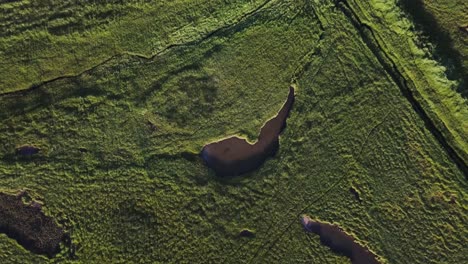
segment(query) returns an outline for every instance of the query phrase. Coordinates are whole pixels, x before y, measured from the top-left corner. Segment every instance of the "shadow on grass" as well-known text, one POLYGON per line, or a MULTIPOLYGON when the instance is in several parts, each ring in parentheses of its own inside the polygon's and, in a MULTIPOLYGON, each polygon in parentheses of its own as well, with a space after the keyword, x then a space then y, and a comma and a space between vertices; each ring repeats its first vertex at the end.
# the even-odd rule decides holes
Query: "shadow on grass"
POLYGON ((456 90, 461 94, 463 98, 468 98, 468 70, 463 67, 462 55, 460 53, 454 46, 454 42, 450 34, 441 27, 436 18, 425 6, 423 0, 400 0, 399 4, 407 14, 409 14, 417 29, 421 31, 435 47, 436 57, 450 70, 447 70, 447 74, 450 79, 456 79, 460 80, 460 84, 456 90))

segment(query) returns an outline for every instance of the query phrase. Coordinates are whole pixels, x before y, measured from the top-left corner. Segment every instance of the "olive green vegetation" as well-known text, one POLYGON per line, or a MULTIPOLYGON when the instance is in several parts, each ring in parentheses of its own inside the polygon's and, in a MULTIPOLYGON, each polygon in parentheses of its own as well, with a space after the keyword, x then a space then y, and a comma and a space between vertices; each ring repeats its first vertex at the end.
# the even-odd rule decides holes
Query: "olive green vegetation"
POLYGON ((45 215, 41 210, 41 204, 31 199, 26 191, 15 195, 0 193, 0 230, 12 238, 16 239, 22 246, 35 253, 40 254, 46 254, 51 257, 60 250, 60 242, 65 241, 63 229, 59 227, 54 219, 45 215), (40 226, 38 229, 38 223, 40 226))
POLYGON ((108 2, 98 6, 70 1, 55 9, 47 1, 42 9, 29 0, 1 4, 1 14, 13 11, 31 15, 30 21, 21 15, 3 17, 0 53, 2 57, 1 90, 7 92, 24 89, 51 79, 35 89, 15 94, 5 94, 0 97, 0 185, 6 190, 28 189, 45 204, 43 211, 65 225, 76 251, 72 255, 65 249, 53 259, 31 253, 6 236, 0 234, 0 258, 3 263, 198 263, 332 263, 350 261, 321 245, 318 236, 304 232, 299 217, 305 213, 314 218, 337 224, 378 255, 384 263, 464 263, 467 255, 467 178, 404 94, 372 47, 379 45, 395 64, 431 120, 466 163, 467 111, 466 101, 456 90, 459 79, 448 79, 444 62, 435 60, 430 50, 420 45, 422 39, 396 1, 348 1, 348 6, 341 8, 328 1, 273 0, 265 1, 162 1, 158 4, 135 1, 125 4, 108 2), (274 116, 284 102, 291 84, 296 87, 296 100, 280 142, 280 151, 257 171, 235 179, 219 179, 200 160, 198 153, 205 144, 236 134, 254 139, 264 122, 274 116), (343 10, 350 9, 371 28, 378 45, 370 43, 343 10), (20 157, 15 154, 16 147, 27 144, 37 146, 42 150, 31 157, 20 157), (255 231, 255 238, 238 237, 244 228, 255 231), (8 22, 19 18, 26 19, 21 23, 8 22), (350 189, 358 192, 358 200, 350 189))
POLYGON ((398 11, 397 4, 391 5, 386 1, 374 0, 366 2, 350 1, 354 9, 361 14, 361 21, 372 27, 376 41, 398 68, 402 75, 408 83, 408 87, 413 93, 437 127, 464 162, 468 165, 468 106, 467 101, 461 94, 456 91, 462 79, 452 80, 447 78, 447 74, 449 65, 439 65, 433 60, 428 48, 413 38, 415 34, 410 30, 414 27, 398 11))
POLYGON ((261 4, 260 0, 229 1, 223 0, 188 0, 166 1, 133 0, 127 1, 114 0, 100 1, 66 0, 33 1, 16 0, 0 2, 0 70, 7 78, 0 79, 0 91, 12 91, 24 89, 59 76, 72 76, 121 54, 133 53, 150 56, 163 50, 170 45, 186 43, 210 32, 214 29, 236 22, 242 14, 248 13, 261 4))
POLYGON ((468 94, 468 2, 461 0, 416 0, 412 1, 408 0, 401 0, 402 7, 410 14, 411 19, 415 22, 415 26, 420 32, 420 37, 426 41, 426 48, 431 49, 435 57, 447 65, 448 75, 449 78, 460 78, 462 81, 458 89, 466 98, 468 94))
MULTIPOLYGON (((468 2, 457 0, 444 0, 440 1, 426 0, 409 1, 405 0, 401 0, 403 8, 409 13, 410 17, 415 23, 415 27, 420 40, 415 43, 423 49, 435 59, 442 63, 444 67, 446 78, 453 81, 448 85, 437 85, 431 82, 426 85, 421 85, 422 94, 430 103, 429 107, 441 118, 450 131, 446 136, 459 142, 454 145, 463 145, 463 150, 458 150, 466 161, 468 160, 467 153, 468 140, 463 136, 468 134, 468 109, 467 105, 468 89, 468 2), (462 98, 456 93, 453 91, 457 91, 461 94, 462 98), (455 120, 449 117, 455 115, 455 120)), ((439 83, 443 82, 441 78, 437 78, 439 83)))

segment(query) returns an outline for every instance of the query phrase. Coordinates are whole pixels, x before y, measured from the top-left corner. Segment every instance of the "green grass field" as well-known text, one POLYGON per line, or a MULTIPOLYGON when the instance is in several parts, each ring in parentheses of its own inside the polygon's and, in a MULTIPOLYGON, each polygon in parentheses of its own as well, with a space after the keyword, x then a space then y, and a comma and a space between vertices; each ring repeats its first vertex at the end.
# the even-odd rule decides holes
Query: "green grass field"
POLYGON ((53 258, 32 253, 4 234, 0 234, 0 263, 350 263, 349 259, 333 252, 321 243, 318 236, 304 231, 299 218, 304 214, 325 222, 336 224, 377 255, 382 263, 466 263, 468 254, 468 171, 468 109, 464 79, 467 71, 466 36, 453 25, 468 24, 464 0, 424 1, 425 9, 453 42, 454 53, 437 47, 437 38, 432 37, 397 0, 350 0, 337 4, 328 0, 238 0, 110 1, 0 0, 0 192, 11 193, 23 190, 44 203, 42 210, 62 225, 71 236, 72 248, 62 245, 62 251, 53 258), (280 151, 255 172, 233 178, 218 178, 203 162, 198 154, 205 144, 234 135, 255 140, 263 124, 279 111, 292 85, 296 88, 296 99, 280 141, 280 151), (15 150, 25 144, 40 148, 39 153, 26 157, 19 156, 15 150), (253 238, 240 237, 238 232, 247 228, 256 234, 253 238), (455 54, 461 62, 457 67, 451 59, 455 54))

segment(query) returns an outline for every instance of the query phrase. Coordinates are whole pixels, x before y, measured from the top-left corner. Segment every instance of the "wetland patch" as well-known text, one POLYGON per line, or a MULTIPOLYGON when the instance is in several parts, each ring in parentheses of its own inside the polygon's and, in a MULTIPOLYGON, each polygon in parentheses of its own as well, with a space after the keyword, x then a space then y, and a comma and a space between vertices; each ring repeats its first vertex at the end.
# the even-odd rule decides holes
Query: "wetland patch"
POLYGON ((306 231, 319 235, 322 244, 330 248, 334 252, 349 257, 353 264, 379 264, 378 257, 368 249, 356 241, 356 239, 342 230, 339 226, 321 222, 314 220, 309 217, 304 215, 301 219, 301 221, 306 231))
POLYGON ((57 225, 53 218, 46 216, 42 210, 42 205, 38 202, 31 199, 24 190, 17 195, 13 195, 4 193, 0 193, 0 232, 15 240, 26 249, 34 253, 47 255, 49 258, 52 257, 60 251, 60 242, 65 241, 67 236, 61 227, 57 225))
POLYGON ((286 120, 292 107, 295 97, 294 88, 290 87, 289 94, 287 99, 282 108, 276 116, 265 123, 260 132, 257 142, 254 144, 250 144, 244 139, 235 136, 216 142, 206 145, 202 150, 201 155, 207 165, 215 171, 218 176, 234 176, 243 174, 254 170, 263 164, 267 158, 275 155, 279 147, 279 136, 286 125, 286 120))
POLYGON ((31 145, 25 145, 18 147, 16 150, 16 154, 22 156, 31 156, 38 153, 40 150, 39 148, 31 145))

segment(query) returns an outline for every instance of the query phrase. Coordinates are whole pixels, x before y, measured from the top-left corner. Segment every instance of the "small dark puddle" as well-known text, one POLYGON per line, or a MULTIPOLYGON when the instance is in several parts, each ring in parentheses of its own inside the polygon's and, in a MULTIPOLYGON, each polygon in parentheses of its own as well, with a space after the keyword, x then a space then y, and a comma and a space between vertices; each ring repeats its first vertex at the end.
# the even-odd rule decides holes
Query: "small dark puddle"
POLYGON ((16 149, 16 153, 19 155, 24 156, 31 156, 38 153, 40 150, 40 149, 34 146, 28 145, 23 145, 25 146, 21 146, 16 149))
POLYGON ((320 222, 312 220, 309 216, 303 216, 301 220, 306 231, 311 232, 320 236, 320 240, 322 244, 330 248, 334 252, 349 257, 353 264, 379 264, 379 262, 376 255, 369 251, 368 249, 356 242, 354 238, 342 230, 339 226, 320 222))
POLYGON ((290 87, 288 98, 277 116, 267 122, 261 130, 258 140, 254 145, 250 144, 244 139, 233 137, 217 142, 211 143, 205 146, 202 151, 201 155, 207 165, 215 171, 218 176, 235 176, 249 172, 261 166, 267 158, 275 155, 279 147, 279 135, 286 126, 286 120, 292 107, 295 98, 294 93, 294 89, 290 87))
POLYGON ((88 151, 88 149, 81 147, 77 149, 79 150, 78 151, 82 153, 87 153, 88 151))
POLYGON ((0 232, 17 241, 22 246, 33 253, 46 255, 50 258, 60 251, 60 242, 65 241, 66 235, 63 230, 56 223, 51 217, 47 216, 42 212, 40 204, 32 200, 28 197, 26 191, 16 195, 0 193, 0 232), (30 201, 27 203, 24 201, 30 201))
POLYGON ((362 202, 362 200, 358 191, 358 190, 353 187, 350 187, 349 190, 350 192, 354 197, 357 201, 362 202))
POLYGON ((255 233, 253 231, 246 229, 244 229, 240 231, 239 235, 240 237, 253 238, 255 237, 255 233))
POLYGON ((468 34, 468 26, 459 26, 459 30, 463 33, 468 34))

